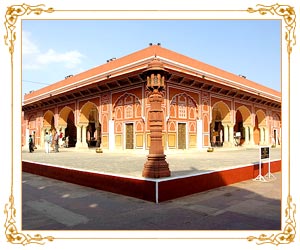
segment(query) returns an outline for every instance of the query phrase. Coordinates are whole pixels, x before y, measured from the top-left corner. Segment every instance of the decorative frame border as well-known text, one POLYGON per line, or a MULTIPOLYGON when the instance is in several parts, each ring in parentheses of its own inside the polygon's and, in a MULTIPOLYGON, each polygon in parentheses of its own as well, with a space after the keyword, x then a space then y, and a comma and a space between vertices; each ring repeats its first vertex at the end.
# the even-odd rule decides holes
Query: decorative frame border
MULTIPOLYGON (((55 11, 71 11, 69 10, 54 10, 54 8, 46 8, 44 4, 32 6, 25 4, 20 5, 14 5, 7 7, 4 25, 5 25, 6 33, 4 40, 9 49, 10 57, 11 79, 11 97, 13 100, 14 92, 13 88, 14 78, 14 66, 13 62, 14 56, 14 46, 17 38, 15 30, 17 22, 19 17, 32 14, 39 15, 43 13, 51 13, 55 11)), ((285 210, 286 223, 282 233, 268 235, 262 234, 258 236, 250 236, 246 238, 235 238, 238 239, 247 239, 249 242, 254 241, 259 245, 268 243, 274 245, 294 243, 296 232, 296 223, 295 219, 296 209, 296 204, 293 203, 290 191, 290 178, 291 174, 290 163, 290 128, 288 128, 288 149, 288 185, 287 206, 285 210)), ((4 213, 6 216, 6 220, 4 225, 5 229, 5 234, 8 242, 14 244, 20 244, 25 245, 33 243, 40 244, 45 244, 46 241, 52 241, 56 239, 72 239, 70 238, 56 238, 52 236, 43 236, 40 234, 36 234, 33 236, 19 232, 19 231, 16 225, 16 210, 14 200, 14 189, 13 185, 14 181, 14 159, 12 154, 11 159, 11 183, 9 201, 5 206, 4 213)), ((296 29, 296 14, 292 6, 275 4, 270 6, 266 6, 261 4, 256 4, 257 9, 252 8, 248 8, 246 12, 253 13, 257 12, 262 15, 270 14, 282 17, 286 25, 285 39, 287 43, 288 63, 288 116, 287 114, 288 124, 290 124, 290 70, 292 47, 296 44, 295 27, 296 29)), ((13 127, 12 128, 12 142, 14 138, 13 127)), ((10 122, 14 124, 13 115, 10 122)), ((11 146, 11 152, 13 152, 13 146, 11 146)), ((213 11, 211 10, 200 10, 203 11, 213 11)), ((219 238, 211 238, 214 239, 221 239, 219 238)), ((71 10, 75 12, 77 10, 71 10)), ((98 10, 92 10, 96 12, 98 10)), ((229 10, 223 10, 228 12, 229 10)))

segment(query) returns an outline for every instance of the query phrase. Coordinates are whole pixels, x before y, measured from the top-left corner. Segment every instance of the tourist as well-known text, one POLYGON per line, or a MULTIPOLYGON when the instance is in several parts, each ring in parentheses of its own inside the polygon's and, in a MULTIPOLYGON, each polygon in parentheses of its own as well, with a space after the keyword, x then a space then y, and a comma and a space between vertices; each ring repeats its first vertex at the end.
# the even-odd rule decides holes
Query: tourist
POLYGON ((46 134, 44 138, 45 151, 46 153, 50 153, 51 138, 48 132, 46 132, 46 134))
POLYGON ((53 151, 58 152, 59 152, 58 147, 59 149, 59 133, 57 130, 54 137, 54 144, 55 150, 53 151))
POLYGON ((31 154, 34 150, 34 145, 32 135, 29 135, 29 151, 31 154))

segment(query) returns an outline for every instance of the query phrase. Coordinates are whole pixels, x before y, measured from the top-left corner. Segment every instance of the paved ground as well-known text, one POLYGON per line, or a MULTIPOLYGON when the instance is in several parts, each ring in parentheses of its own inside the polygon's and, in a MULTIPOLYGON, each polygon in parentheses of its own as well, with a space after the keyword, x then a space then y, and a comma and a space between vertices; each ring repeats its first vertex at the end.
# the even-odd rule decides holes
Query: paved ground
POLYGON ((93 189, 34 175, 27 173, 23 173, 23 206, 22 210, 23 216, 22 230, 87 230, 281 230, 281 173, 275 173, 277 180, 267 183, 263 183, 250 180, 228 186, 215 189, 157 204, 129 197, 93 189))
MULTIPOLYGON (((264 183, 252 180, 246 181, 157 204, 146 201, 80 186, 26 173, 23 173, 23 187, 22 230, 29 230, 161 230, 281 230, 281 173, 274 174, 275 180, 264 183)), ((77 167, 92 168, 105 172, 118 171, 125 175, 140 176, 143 164, 145 160, 145 155, 129 154, 99 154, 92 152, 85 152, 77 153, 68 149, 63 149, 58 153, 45 154, 42 150, 36 150, 32 155, 25 150, 22 157, 27 160, 77 167)), ((169 154, 167 158, 173 175, 184 175, 189 173, 209 170, 257 162, 258 158, 258 149, 227 151, 222 150, 211 153, 201 152, 191 154, 183 153, 169 154)), ((280 159, 280 149, 271 149, 271 159, 280 159)))
MULTIPOLYGON (((133 177, 141 178, 144 164, 146 161, 147 152, 136 151, 132 151, 112 153, 105 152, 101 154, 96 153, 94 149, 79 152, 74 150, 73 148, 62 148, 59 153, 53 153, 47 154, 41 149, 36 150, 34 153, 29 153, 28 150, 23 150, 22 159, 24 160, 44 163, 78 169, 101 172, 128 176, 133 177)), ((246 148, 232 149, 221 149, 221 148, 211 153, 205 151, 201 152, 197 151, 192 152, 186 151, 175 151, 167 152, 167 162, 168 162, 172 177, 188 175, 203 172, 208 172, 253 164, 259 162, 259 152, 258 148, 244 149, 246 148)), ((280 148, 271 149, 271 160, 276 160, 281 159, 281 152, 280 148)))

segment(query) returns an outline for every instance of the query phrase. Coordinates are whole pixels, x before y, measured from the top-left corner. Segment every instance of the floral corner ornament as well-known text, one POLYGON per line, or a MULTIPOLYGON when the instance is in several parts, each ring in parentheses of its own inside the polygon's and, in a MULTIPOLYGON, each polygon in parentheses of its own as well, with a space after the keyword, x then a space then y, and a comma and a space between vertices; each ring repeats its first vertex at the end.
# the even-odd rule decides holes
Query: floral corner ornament
POLYGON ((20 233, 17 228, 15 224, 16 222, 15 218, 16 216, 16 210, 14 206, 14 197, 11 195, 9 199, 9 203, 5 205, 4 213, 6 214, 6 219, 5 224, 4 224, 7 241, 13 244, 19 244, 26 245, 32 243, 40 244, 41 245, 45 244, 45 240, 52 241, 54 240, 54 237, 50 236, 43 237, 39 234, 33 235, 35 236, 31 236, 28 234, 20 233))
POLYGON ((32 13, 39 15, 43 13, 43 12, 50 13, 54 12, 53 8, 44 9, 45 5, 41 4, 41 5, 32 6, 25 4, 21 4, 23 5, 15 5, 7 7, 7 9, 5 17, 5 22, 4 22, 6 30, 6 35, 4 36, 5 44, 9 46, 9 51, 12 55, 14 51, 14 43, 16 39, 16 32, 14 31, 16 27, 16 23, 19 17, 25 15, 25 14, 29 15, 32 13))
POLYGON ((284 21, 286 25, 285 40, 286 40, 288 44, 287 49, 288 54, 290 55, 292 51, 292 46, 296 45, 296 37, 295 33, 296 23, 296 14, 294 8, 288 5, 282 5, 276 4, 269 6, 259 4, 256 6, 260 8, 257 9, 251 8, 246 9, 249 13, 253 13, 258 12, 262 15, 267 15, 265 14, 269 13, 273 15, 277 15, 283 17, 284 21))

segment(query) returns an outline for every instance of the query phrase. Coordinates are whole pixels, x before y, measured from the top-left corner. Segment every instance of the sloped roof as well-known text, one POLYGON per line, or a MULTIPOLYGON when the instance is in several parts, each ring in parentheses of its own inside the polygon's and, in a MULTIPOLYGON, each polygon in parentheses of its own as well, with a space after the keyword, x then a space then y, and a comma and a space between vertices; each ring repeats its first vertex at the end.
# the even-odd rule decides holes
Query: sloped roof
POLYGON ((193 72, 197 75, 204 75, 223 84, 249 92, 256 93, 263 93, 264 96, 275 101, 281 101, 281 93, 275 90, 234 74, 207 64, 157 45, 153 45, 128 55, 111 61, 99 66, 73 76, 62 80, 46 87, 34 91, 24 96, 24 104, 31 103, 43 98, 45 94, 53 93, 54 94, 66 92, 71 89, 73 85, 82 86, 87 85, 105 78, 108 74, 114 77, 114 73, 119 75, 124 73, 142 68, 146 68, 150 60, 156 57, 163 61, 166 67, 176 69, 182 72, 189 73, 193 72))

